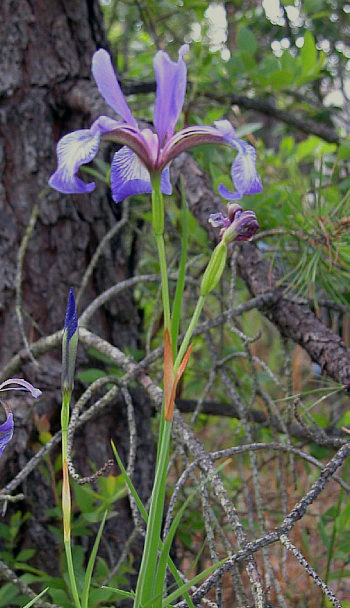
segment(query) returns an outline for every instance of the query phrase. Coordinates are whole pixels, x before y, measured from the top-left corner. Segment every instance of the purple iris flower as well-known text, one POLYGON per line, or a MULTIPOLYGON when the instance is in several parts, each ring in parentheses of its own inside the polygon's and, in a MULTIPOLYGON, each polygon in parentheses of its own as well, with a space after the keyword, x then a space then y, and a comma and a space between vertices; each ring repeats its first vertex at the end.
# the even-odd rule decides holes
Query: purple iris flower
MULTIPOLYGON (((0 384, 0 391, 13 390, 25 390, 30 392, 34 398, 38 398, 42 394, 40 390, 34 387, 28 382, 22 379, 12 378, 14 379, 9 379, 0 384)), ((11 440, 13 435, 14 425, 13 414, 8 410, 7 406, 4 406, 7 414, 7 418, 5 422, 0 425, 0 456, 1 456, 6 446, 11 440)))
POLYGON ((253 211, 249 210, 244 211, 241 206, 236 203, 231 203, 227 205, 227 217, 221 212, 210 214, 208 221, 213 227, 221 227, 220 235, 223 241, 227 243, 234 241, 244 241, 248 240, 259 230, 259 226, 256 215, 253 211))
POLYGON ((113 157, 111 168, 111 188, 114 201, 119 202, 129 196, 151 192, 151 175, 161 174, 161 189, 164 194, 171 194, 172 190, 169 174, 169 166, 171 161, 182 152, 197 145, 211 143, 226 144, 235 148, 238 153, 231 167, 231 175, 236 191, 231 193, 223 186, 218 187, 220 194, 229 200, 240 199, 245 195, 260 192, 262 188, 261 180, 256 171, 256 153, 252 146, 238 138, 232 125, 226 120, 217 121, 214 126, 194 126, 185 128, 174 134, 175 129, 184 101, 187 77, 187 70, 184 56, 190 48, 186 44, 180 47, 177 63, 171 60, 166 52, 158 50, 153 61, 156 80, 156 95, 154 111, 154 120, 155 132, 147 128, 141 130, 132 114, 119 85, 109 54, 103 48, 94 53, 92 61, 92 72, 101 96, 122 120, 117 120, 104 116, 97 117, 90 129, 83 129, 65 135, 57 144, 58 167, 49 180, 50 186, 62 193, 88 193, 95 189, 95 182, 86 183, 77 176, 80 166, 93 160, 97 153, 101 139, 113 141, 124 146, 113 157))

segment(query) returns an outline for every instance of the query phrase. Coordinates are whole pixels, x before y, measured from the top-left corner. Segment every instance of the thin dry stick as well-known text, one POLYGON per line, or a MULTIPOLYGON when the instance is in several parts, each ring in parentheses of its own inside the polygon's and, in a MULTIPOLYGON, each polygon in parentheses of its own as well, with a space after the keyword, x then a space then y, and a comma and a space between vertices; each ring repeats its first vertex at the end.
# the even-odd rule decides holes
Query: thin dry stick
MULTIPOLYGON (((108 376, 98 379, 91 384, 76 403, 73 409, 68 428, 67 455, 68 468, 71 476, 78 484, 82 485, 87 483, 91 483, 106 473, 114 465, 114 461, 110 459, 96 472, 90 476, 82 477, 76 470, 72 459, 72 455, 74 436, 76 427, 79 420, 79 414, 88 401, 93 397, 94 393, 108 384, 119 384, 114 376, 108 376)), ((117 389, 115 392, 115 396, 117 396, 117 389)))
MULTIPOLYGON (((194 604, 199 604, 201 600, 215 584, 218 577, 221 577, 226 572, 230 571, 234 563, 238 563, 245 560, 248 556, 260 550, 262 547, 279 541, 282 535, 287 535, 294 526, 305 514, 309 506, 316 500, 327 484, 333 478, 335 471, 339 468, 350 453, 350 442, 340 448, 331 460, 324 467, 318 479, 312 485, 310 489, 306 494, 294 507, 284 519, 282 524, 266 535, 248 544, 245 549, 238 552, 230 557, 231 558, 203 583, 192 597, 194 604)), ((179 608, 186 608, 186 602, 181 602, 176 605, 179 608)))
POLYGON ((287 550, 291 552, 297 560, 306 571, 313 580, 314 580, 315 584, 319 586, 324 594, 326 595, 335 608, 343 608, 341 603, 337 599, 336 597, 327 585, 319 576, 315 571, 310 565, 305 558, 301 553, 290 541, 286 535, 281 535, 280 539, 281 543, 285 546, 287 550))
MULTIPOLYGON (((201 472, 201 492, 202 510, 203 514, 206 533, 210 554, 211 559, 214 564, 218 561, 218 555, 216 551, 215 542, 215 537, 214 532, 211 521, 211 516, 209 504, 209 498, 206 480, 205 476, 201 472)), ((220 579, 216 585, 216 602, 219 608, 221 608, 222 602, 222 585, 220 579)))

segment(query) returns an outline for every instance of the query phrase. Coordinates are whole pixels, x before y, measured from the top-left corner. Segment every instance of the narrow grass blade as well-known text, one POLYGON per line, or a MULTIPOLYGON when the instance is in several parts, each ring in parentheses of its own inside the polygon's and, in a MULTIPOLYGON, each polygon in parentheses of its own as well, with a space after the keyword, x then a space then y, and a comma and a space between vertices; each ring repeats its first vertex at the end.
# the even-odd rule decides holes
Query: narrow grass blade
POLYGON ((126 470, 120 458, 113 440, 111 442, 113 452, 120 470, 123 478, 128 487, 128 488, 136 503, 140 513, 146 524, 148 519, 148 514, 142 503, 141 499, 140 499, 136 490, 131 480, 128 475, 126 470))
POLYGON ((89 559, 84 579, 84 582, 82 594, 82 608, 88 608, 88 601, 92 575, 97 553, 100 542, 106 519, 108 511, 106 510, 103 517, 95 540, 89 559))
POLYGON ((113 592, 117 595, 117 599, 134 599, 135 596, 134 592, 129 592, 115 588, 107 586, 102 586, 102 589, 106 589, 111 591, 113 592))
POLYGON ((47 587, 39 594, 29 602, 22 607, 25 608, 29 608, 34 605, 37 601, 39 599, 48 591, 49 587, 47 587))
POLYGON ((213 565, 202 572, 193 578, 187 583, 183 585, 175 591, 169 595, 163 600, 162 607, 164 608, 168 606, 173 602, 179 598, 184 592, 189 590, 193 586, 199 583, 213 572, 224 564, 229 558, 226 558, 217 562, 213 565))
POLYGON ((174 356, 176 355, 177 342, 179 330, 182 308, 183 295, 185 283, 186 266, 188 249, 189 233, 188 210, 183 180, 181 179, 180 183, 181 191, 181 202, 182 206, 180 215, 181 221, 181 253, 178 273, 178 277, 175 294, 172 313, 172 323, 171 327, 172 335, 172 340, 174 356))

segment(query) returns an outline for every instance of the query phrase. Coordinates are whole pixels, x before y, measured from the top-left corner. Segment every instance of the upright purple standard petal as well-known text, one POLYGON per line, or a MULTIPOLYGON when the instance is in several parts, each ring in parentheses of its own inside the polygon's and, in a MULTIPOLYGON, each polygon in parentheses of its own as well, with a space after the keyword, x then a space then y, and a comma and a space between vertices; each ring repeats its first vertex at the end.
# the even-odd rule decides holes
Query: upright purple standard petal
MULTIPOLYGON (((113 200, 118 203, 129 196, 147 193, 150 193, 152 190, 150 174, 148 170, 133 151, 125 146, 114 155, 111 170, 111 185, 113 200)), ((171 194, 172 189, 169 177, 169 168, 165 168, 162 172, 161 179, 161 191, 166 194, 171 194)))
POLYGON ((31 394, 35 399, 41 396, 42 392, 41 390, 36 388, 28 382, 22 379, 12 378, 5 381, 0 384, 0 391, 15 390, 25 390, 31 393, 31 394))
POLYGON ((11 440, 13 435, 14 426, 13 413, 8 413, 6 421, 2 424, 0 426, 0 456, 1 456, 6 446, 11 440))
POLYGON ((157 52, 154 59, 154 68, 157 86, 154 113, 154 122, 158 136, 161 149, 166 142, 174 133, 175 127, 183 106, 186 88, 187 76, 187 68, 183 56, 189 51, 189 46, 186 44, 181 46, 179 53, 179 58, 177 62, 173 62, 170 58, 168 54, 163 51, 157 52))
POLYGON ((92 61, 92 72, 96 82, 98 89, 100 93, 107 103, 116 113, 122 117, 125 122, 137 128, 137 123, 130 110, 117 80, 116 76, 109 53, 105 49, 100 49, 94 53, 92 61))

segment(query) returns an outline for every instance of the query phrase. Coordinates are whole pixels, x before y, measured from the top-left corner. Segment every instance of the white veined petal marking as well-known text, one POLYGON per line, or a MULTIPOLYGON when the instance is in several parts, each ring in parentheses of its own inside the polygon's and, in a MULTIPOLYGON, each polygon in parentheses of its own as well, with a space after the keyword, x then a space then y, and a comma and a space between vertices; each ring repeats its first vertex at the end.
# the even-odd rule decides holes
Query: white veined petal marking
POLYGON ((122 180, 123 182, 135 180, 150 181, 150 173, 136 154, 127 147, 125 146, 114 155, 113 164, 113 168, 119 172, 119 180, 122 180))
POLYGON ((100 133, 93 135, 89 129, 83 129, 64 136, 58 144, 57 148, 58 164, 61 170, 61 175, 65 181, 70 181, 74 176, 80 165, 88 163, 95 157, 98 150, 100 139, 100 133))

